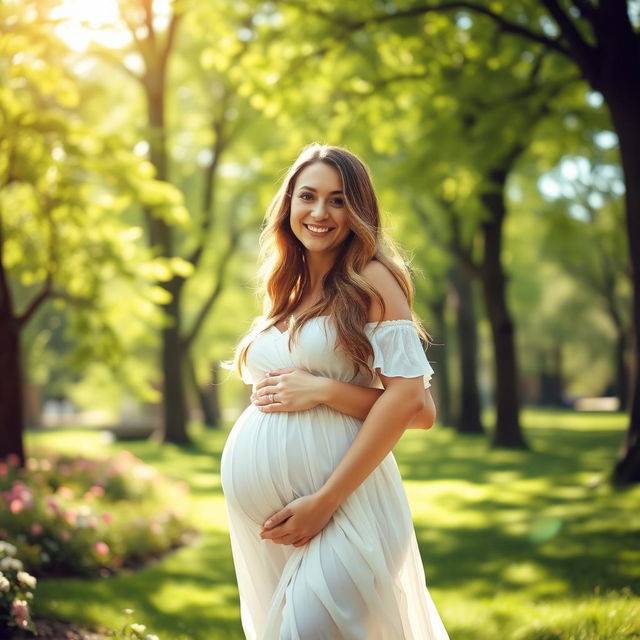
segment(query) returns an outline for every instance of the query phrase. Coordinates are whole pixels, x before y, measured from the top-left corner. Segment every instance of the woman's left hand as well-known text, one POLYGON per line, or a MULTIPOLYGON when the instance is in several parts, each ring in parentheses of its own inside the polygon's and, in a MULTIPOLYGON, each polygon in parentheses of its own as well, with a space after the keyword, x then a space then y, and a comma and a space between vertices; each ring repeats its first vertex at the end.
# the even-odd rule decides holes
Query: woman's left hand
POLYGON ((268 518, 259 536, 263 539, 269 539, 278 544, 291 544, 296 547, 304 545, 325 527, 330 520, 335 510, 334 505, 317 493, 296 499, 268 518))
POLYGON ((251 402, 264 412, 288 412, 308 410, 320 404, 319 394, 324 378, 312 374, 305 370, 294 368, 288 368, 268 372, 266 377, 256 384, 254 391, 251 396, 251 402))

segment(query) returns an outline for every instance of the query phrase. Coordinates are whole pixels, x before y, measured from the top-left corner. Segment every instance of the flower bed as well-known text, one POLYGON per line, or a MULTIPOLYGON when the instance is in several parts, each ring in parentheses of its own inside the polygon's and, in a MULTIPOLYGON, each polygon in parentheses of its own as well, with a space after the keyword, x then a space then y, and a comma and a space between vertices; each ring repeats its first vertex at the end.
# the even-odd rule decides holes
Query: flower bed
POLYGON ((26 469, 18 469, 14 458, 0 463, 0 538, 13 544, 27 571, 36 575, 107 575, 127 566, 135 565, 183 543, 189 531, 185 519, 187 484, 169 480, 128 452, 123 452, 114 458, 101 460, 52 454, 29 458, 26 469))
POLYGON ((16 556, 16 547, 0 539, 0 632, 11 627, 35 631, 30 615, 29 601, 33 599, 33 592, 37 583, 36 578, 25 571, 23 564, 16 556))

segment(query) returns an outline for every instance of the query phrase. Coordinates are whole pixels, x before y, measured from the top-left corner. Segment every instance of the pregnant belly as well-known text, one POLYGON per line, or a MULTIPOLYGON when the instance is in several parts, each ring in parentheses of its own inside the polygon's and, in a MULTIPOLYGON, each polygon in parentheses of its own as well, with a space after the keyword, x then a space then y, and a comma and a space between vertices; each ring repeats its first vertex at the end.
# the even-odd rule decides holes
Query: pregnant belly
POLYGON ((233 426, 223 451, 221 465, 221 478, 224 494, 230 508, 240 510, 250 519, 261 525, 265 519, 297 497, 312 493, 321 487, 345 453, 356 434, 362 422, 321 405, 309 411, 290 413, 263 413, 251 404, 233 426))

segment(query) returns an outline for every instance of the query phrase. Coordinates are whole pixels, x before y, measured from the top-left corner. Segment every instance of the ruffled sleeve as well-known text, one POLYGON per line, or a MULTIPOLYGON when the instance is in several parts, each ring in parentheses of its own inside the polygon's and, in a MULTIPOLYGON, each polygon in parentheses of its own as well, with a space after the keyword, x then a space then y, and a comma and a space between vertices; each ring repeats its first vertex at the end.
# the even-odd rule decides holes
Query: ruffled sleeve
MULTIPOLYGON (((430 379, 433 374, 433 370, 426 356, 414 323, 410 320, 391 320, 382 322, 378 325, 374 323, 367 323, 365 331, 368 336, 373 349, 373 357, 372 368, 379 374, 390 377, 398 377, 411 378, 423 376, 425 389, 430 387, 430 379)), ((378 388, 384 388, 377 374, 372 385, 378 388)))

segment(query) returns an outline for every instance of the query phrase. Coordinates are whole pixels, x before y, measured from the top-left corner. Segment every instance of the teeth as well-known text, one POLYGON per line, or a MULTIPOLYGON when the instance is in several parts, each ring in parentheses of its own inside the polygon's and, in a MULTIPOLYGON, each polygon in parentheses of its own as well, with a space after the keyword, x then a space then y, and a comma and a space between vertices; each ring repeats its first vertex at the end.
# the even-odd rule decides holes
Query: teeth
POLYGON ((311 225, 307 225, 307 226, 311 231, 321 233, 328 232, 330 228, 324 227, 318 227, 311 225))

